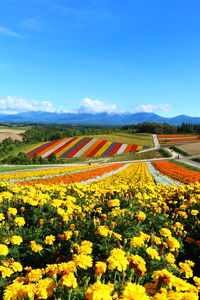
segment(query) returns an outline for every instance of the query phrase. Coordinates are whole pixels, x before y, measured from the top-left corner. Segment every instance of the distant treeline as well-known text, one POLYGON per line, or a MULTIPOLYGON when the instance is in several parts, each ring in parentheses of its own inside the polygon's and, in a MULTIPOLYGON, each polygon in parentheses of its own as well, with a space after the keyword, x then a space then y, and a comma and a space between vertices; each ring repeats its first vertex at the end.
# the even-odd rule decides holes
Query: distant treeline
POLYGON ((64 125, 45 125, 43 126, 34 126, 27 130, 22 134, 24 143, 25 142, 33 142, 40 141, 42 142, 47 141, 51 141, 64 138, 78 136, 96 135, 101 134, 109 134, 120 130, 118 129, 102 127, 82 127, 78 128, 68 127, 64 125))
POLYGON ((181 125, 175 126, 177 125, 172 125, 165 123, 164 123, 144 122, 142 123, 130 125, 126 125, 122 127, 123 130, 127 130, 130 133, 146 133, 165 134, 178 134, 176 133, 183 134, 188 134, 186 133, 195 134, 200 134, 200 124, 196 124, 182 123, 181 125))

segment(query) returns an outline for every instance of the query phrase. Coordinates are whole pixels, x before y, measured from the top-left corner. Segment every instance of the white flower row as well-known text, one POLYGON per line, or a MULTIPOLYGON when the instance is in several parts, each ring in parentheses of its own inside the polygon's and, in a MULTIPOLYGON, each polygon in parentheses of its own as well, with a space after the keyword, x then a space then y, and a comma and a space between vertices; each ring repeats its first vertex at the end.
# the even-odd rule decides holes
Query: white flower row
POLYGON ((170 178, 169 177, 162 174, 154 168, 152 164, 149 162, 147 162, 147 166, 150 173, 157 185, 175 185, 177 186, 181 184, 181 183, 170 178))

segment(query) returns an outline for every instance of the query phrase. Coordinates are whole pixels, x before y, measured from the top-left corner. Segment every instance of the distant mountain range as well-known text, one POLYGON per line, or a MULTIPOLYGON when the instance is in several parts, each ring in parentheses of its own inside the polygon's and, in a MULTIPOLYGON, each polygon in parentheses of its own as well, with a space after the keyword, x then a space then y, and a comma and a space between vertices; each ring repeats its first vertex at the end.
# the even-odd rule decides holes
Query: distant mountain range
POLYGON ((154 113, 142 112, 133 114, 131 113, 123 113, 119 114, 115 113, 110 114, 106 113, 98 113, 94 114, 88 113, 56 113, 37 111, 31 111, 15 114, 0 114, 0 122, 4 122, 35 123, 55 123, 59 124, 82 125, 103 125, 120 126, 140 123, 145 122, 167 123, 173 125, 180 125, 183 123, 200 124, 200 117, 192 117, 185 115, 180 115, 175 117, 169 118, 163 117, 158 115, 154 113))

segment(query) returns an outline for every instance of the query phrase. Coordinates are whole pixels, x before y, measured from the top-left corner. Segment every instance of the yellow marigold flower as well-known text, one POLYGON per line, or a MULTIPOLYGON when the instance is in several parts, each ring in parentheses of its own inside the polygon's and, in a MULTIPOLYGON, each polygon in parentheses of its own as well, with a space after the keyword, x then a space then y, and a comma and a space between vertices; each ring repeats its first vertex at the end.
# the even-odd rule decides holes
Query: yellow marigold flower
POLYGON ((92 252, 92 242, 85 240, 81 242, 81 244, 78 249, 78 252, 84 254, 91 254, 92 252))
POLYGON ((194 276, 193 279, 195 283, 199 290, 200 288, 200 277, 194 276))
POLYGON ((156 244, 157 245, 161 245, 162 241, 161 243, 161 238, 156 236, 151 236, 151 239, 152 243, 156 244))
POLYGON ((0 273, 3 278, 10 277, 14 272, 15 271, 10 268, 4 266, 0 266, 0 273))
POLYGON ((150 300, 150 298, 146 293, 146 291, 144 287, 131 282, 128 282, 124 287, 122 293, 122 294, 120 298, 122 300, 133 300, 131 299, 138 300, 150 300))
POLYGON ((70 274, 67 274, 63 276, 62 277, 59 281, 58 283, 60 286, 64 286, 70 289, 75 288, 78 286, 76 277, 75 277, 73 273, 68 273, 70 274))
POLYGON ((9 207, 7 213, 8 216, 15 215, 17 214, 17 209, 12 207, 9 207))
POLYGON ((106 263, 105 263, 101 261, 97 261, 95 264, 94 269, 94 271, 96 275, 101 275, 99 276, 103 275, 106 271, 107 267, 106 263))
POLYGON ((70 224, 69 228, 72 230, 76 229, 75 228, 75 224, 70 224))
POLYGON ((191 290, 191 286, 192 287, 196 288, 194 286, 190 285, 187 281, 175 276, 173 276, 173 286, 175 287, 176 291, 180 292, 181 291, 185 291, 183 292, 191 290))
POLYGON ((174 264, 176 259, 175 258, 173 254, 171 253, 167 253, 169 254, 166 254, 165 258, 166 256, 166 263, 169 264, 174 264))
POLYGON ((143 212, 139 212, 135 214, 137 215, 135 216, 137 220, 138 221, 142 221, 146 219, 146 214, 143 212))
POLYGON ((152 277, 154 281, 158 283, 162 283, 162 282, 169 286, 171 288, 173 285, 173 279, 174 275, 167 270, 165 269, 162 270, 154 271, 152 277))
POLYGON ((38 252, 42 250, 43 248, 41 244, 38 244, 34 241, 30 241, 30 246, 33 252, 38 252))
POLYGON ((3 213, 0 213, 0 221, 3 221, 5 218, 3 213))
POLYGON ((92 267, 92 257, 88 255, 82 254, 76 255, 78 254, 74 254, 72 258, 73 258, 73 260, 77 266, 86 270, 87 269, 90 267, 92 267))
POLYGON ((119 207, 120 205, 120 200, 118 199, 112 199, 108 201, 108 207, 119 207))
POLYGON ((62 235, 59 236, 64 240, 68 240, 72 237, 73 233, 72 231, 64 231, 62 235))
POLYGON ((51 296, 53 295, 53 291, 56 286, 56 284, 53 279, 49 278, 45 278, 45 279, 40 280, 38 284, 36 286, 37 289, 36 294, 37 295, 39 299, 46 299, 51 296))
MULTIPOLYGON (((158 291, 160 292, 158 293, 157 293, 150 299, 153 300, 169 300, 168 296, 167 295, 167 291, 163 292, 158 291)), ((175 299, 174 300, 179 300, 177 298, 175 299)), ((173 299, 170 298, 170 300, 173 300, 173 299)))
POLYGON ((16 226, 24 226, 25 222, 24 218, 22 217, 16 217, 14 220, 15 227, 16 226))
POLYGON ((74 261, 68 261, 70 262, 65 262, 58 265, 58 273, 61 274, 69 274, 71 272, 76 272, 77 268, 76 270, 76 265, 74 261))
POLYGON ((52 245, 55 240, 55 236, 53 235, 48 235, 50 236, 46 236, 44 242, 47 244, 52 245))
POLYGON ((144 275, 146 272, 146 263, 144 259, 141 256, 137 255, 133 255, 132 253, 132 255, 128 257, 129 264, 130 268, 135 268, 137 272, 137 275, 140 276, 144 276, 144 275))
POLYGON ((142 237, 133 237, 130 242, 130 246, 134 247, 138 247, 143 246, 145 241, 144 240, 142 237))
POLYGON ((9 253, 9 250, 7 246, 3 244, 0 244, 0 255, 5 256, 9 253))
POLYGON ((137 234, 137 237, 139 237, 143 239, 144 241, 148 241, 150 239, 150 235, 147 234, 141 231, 137 234))
POLYGON ((59 268, 58 264, 47 264, 47 267, 45 269, 45 273, 49 274, 51 276, 58 273, 59 269, 59 268))
POLYGON ((38 281, 41 279, 44 272, 44 270, 42 269, 34 269, 32 270, 28 273, 26 274, 26 278, 29 282, 33 282, 38 281))
POLYGON ((188 278, 193 277, 193 272, 190 266, 185 262, 186 263, 180 262, 179 264, 180 268, 180 272, 183 273, 185 273, 185 277, 188 278))
POLYGON ((171 235, 172 235, 170 230, 166 228, 161 228, 160 230, 160 234, 165 237, 171 237, 171 235))
POLYGON ((6 287, 4 291, 4 295, 3 299, 6 300, 11 300, 22 299, 21 294, 22 296, 23 283, 17 282, 12 284, 11 284, 6 287))
POLYGON ((197 210, 191 210, 190 213, 191 215, 195 216, 200 212, 197 210))
POLYGON ((95 233, 95 234, 103 236, 105 236, 105 237, 111 234, 113 232, 109 230, 108 226, 101 225, 103 226, 99 226, 95 233))
POLYGON ((121 240, 122 240, 122 235, 115 232, 112 232, 112 237, 113 235, 116 239, 121 240))
POLYGON ((114 289, 114 285, 109 283, 110 284, 104 284, 99 281, 97 281, 86 290, 85 295, 86 299, 91 300, 112 300, 112 298, 111 293, 112 293, 114 289))
POLYGON ((124 271, 126 270, 129 263, 128 260, 125 255, 126 255, 126 252, 121 249, 115 248, 111 250, 110 255, 107 260, 108 264, 109 264, 108 267, 109 270, 114 270, 116 267, 118 271, 124 271))
POLYGON ((12 245, 19 245, 23 242, 23 238, 22 240, 21 236, 14 235, 10 238, 12 239, 10 240, 12 245))
POLYGON ((180 244, 178 240, 172 237, 168 237, 168 239, 166 241, 167 244, 170 249, 170 251, 174 251, 180 248, 180 244))
POLYGON ((157 250, 153 248, 149 247, 146 249, 146 253, 152 258, 150 259, 155 259, 160 260, 160 257, 157 250))
POLYGON ((14 271, 15 272, 21 272, 23 269, 22 265, 20 264, 22 263, 17 262, 13 261, 15 262, 12 262, 10 266, 14 271))

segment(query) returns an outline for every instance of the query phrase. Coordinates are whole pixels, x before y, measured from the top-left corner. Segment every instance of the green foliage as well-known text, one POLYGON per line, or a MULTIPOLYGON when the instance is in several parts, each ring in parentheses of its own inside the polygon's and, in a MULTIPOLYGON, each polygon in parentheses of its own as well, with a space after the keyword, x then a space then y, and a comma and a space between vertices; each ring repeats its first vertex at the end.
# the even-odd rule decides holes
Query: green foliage
POLYGON ((200 158, 196 158, 192 159, 192 160, 197 162, 200 163, 200 158))
POLYGON ((162 148, 158 150, 160 154, 164 157, 172 157, 172 154, 167 150, 162 148))
POLYGON ((104 127, 82 127, 76 128, 70 127, 66 125, 37 125, 39 126, 34 126, 29 129, 22 134, 24 143, 25 142, 29 142, 42 141, 40 142, 49 141, 70 137, 87 135, 108 134, 117 131, 119 131, 119 129, 108 128, 104 127))
POLYGON ((134 124, 130 125, 126 125, 122 127, 123 130, 127 130, 128 132, 137 133, 141 132, 145 133, 164 134, 170 134, 183 133, 187 134, 188 133, 199 134, 200 132, 200 124, 194 124, 182 123, 180 126, 172 125, 165 123, 148 122, 144 122, 142 123, 134 124))

